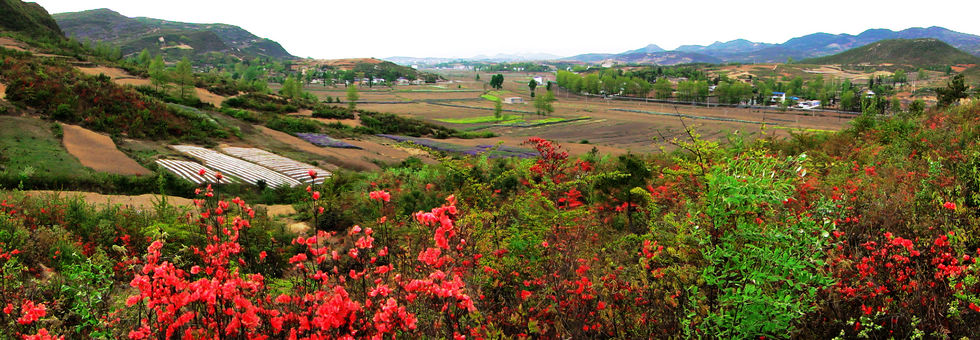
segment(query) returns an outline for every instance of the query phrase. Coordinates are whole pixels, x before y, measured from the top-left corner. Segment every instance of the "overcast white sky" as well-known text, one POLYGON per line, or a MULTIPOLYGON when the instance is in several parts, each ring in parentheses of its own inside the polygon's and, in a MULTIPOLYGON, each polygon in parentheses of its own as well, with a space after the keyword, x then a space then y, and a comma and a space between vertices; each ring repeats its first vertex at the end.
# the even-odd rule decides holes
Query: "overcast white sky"
POLYGON ((891 1, 850 0, 788 1, 604 0, 600 1, 556 0, 360 0, 326 1, 182 0, 154 1, 132 0, 35 0, 52 13, 108 8, 130 17, 141 16, 196 23, 224 23, 237 25, 259 36, 277 41, 292 54, 302 57, 326 58, 411 56, 418 57, 468 57, 480 54, 515 53, 547 53, 564 56, 586 53, 617 53, 654 43, 668 50, 684 44, 707 44, 741 38, 759 42, 780 43, 794 37, 816 32, 856 34, 870 28, 904 29, 910 27, 940 26, 964 33, 980 34, 979 4, 973 0, 891 1))

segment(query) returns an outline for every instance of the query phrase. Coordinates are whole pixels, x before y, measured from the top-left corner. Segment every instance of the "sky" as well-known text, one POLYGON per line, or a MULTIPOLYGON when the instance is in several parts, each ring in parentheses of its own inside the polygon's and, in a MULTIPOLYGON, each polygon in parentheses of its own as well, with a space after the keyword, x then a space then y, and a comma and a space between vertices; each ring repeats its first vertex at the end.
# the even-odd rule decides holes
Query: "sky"
POLYGON ((826 0, 801 2, 744 0, 740 1, 657 0, 637 1, 612 0, 592 1, 568 0, 394 0, 255 1, 251 0, 34 0, 52 13, 108 8, 130 17, 142 16, 168 20, 198 23, 221 23, 237 25, 261 37, 277 41, 294 56, 324 59, 359 57, 385 58, 395 56, 430 57, 455 57, 523 53, 546 53, 565 57, 585 53, 617 53, 642 47, 652 43, 669 50, 685 44, 706 44, 742 38, 758 42, 781 43, 791 38, 817 32, 857 34, 869 28, 903 29, 911 27, 941 26, 955 31, 980 35, 980 20, 976 20, 976 11, 980 6, 971 0, 893 1, 826 0))

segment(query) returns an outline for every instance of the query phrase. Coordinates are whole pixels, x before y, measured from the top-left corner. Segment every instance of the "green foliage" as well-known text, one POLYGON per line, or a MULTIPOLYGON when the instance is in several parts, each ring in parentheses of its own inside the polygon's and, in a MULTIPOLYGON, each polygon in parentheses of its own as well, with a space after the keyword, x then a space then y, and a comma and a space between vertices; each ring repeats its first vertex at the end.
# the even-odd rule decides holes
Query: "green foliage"
POLYGON ((946 87, 936 89, 937 97, 937 105, 942 108, 944 108, 957 103, 959 99, 966 98, 968 97, 967 92, 969 88, 964 82, 964 76, 961 74, 957 74, 947 85, 946 87))
POLYGON ((348 85, 346 92, 346 99, 348 103, 348 110, 354 110, 356 106, 356 102, 360 97, 358 93, 357 85, 353 83, 348 85))
POLYGON ((360 119, 363 126, 362 129, 364 133, 377 134, 377 133, 388 134, 406 135, 416 137, 420 137, 429 136, 437 138, 445 138, 462 135, 458 131, 445 127, 425 122, 415 119, 402 117, 394 114, 364 111, 360 113, 360 119))
POLYGON ((766 207, 778 207, 790 198, 796 183, 802 179, 796 169, 805 165, 806 155, 782 161, 759 152, 750 152, 730 161, 725 166, 714 166, 707 178, 708 191, 705 196, 705 228, 694 231, 706 262, 700 276, 708 288, 704 302, 709 309, 703 330, 720 337, 746 338, 778 336, 792 331, 807 312, 815 310, 816 295, 832 282, 828 274, 822 273, 823 261, 819 256, 827 238, 828 232, 816 218, 800 217, 784 209, 772 209, 766 207))
POLYGON ((494 103, 494 116, 497 120, 501 120, 502 118, 502 102, 500 98, 495 98, 494 103))
POLYGON ((321 105, 312 111, 312 116, 316 118, 341 119, 355 119, 355 111, 348 108, 337 106, 327 106, 321 105))
POLYGON ((317 133, 321 131, 322 123, 307 118, 283 116, 278 116, 269 121, 266 126, 272 129, 290 133, 317 133))
POLYGON ((678 99, 682 101, 703 102, 707 100, 708 92, 708 85, 706 81, 698 81, 686 80, 678 83, 677 87, 678 99))
POLYGON ((285 99, 263 94, 253 93, 250 93, 239 96, 230 98, 221 103, 223 107, 228 107, 253 110, 255 111, 275 113, 286 113, 299 111, 299 107, 285 99))
POLYGON ((534 105, 537 113, 541 115, 549 115, 554 112, 553 102, 557 101, 552 91, 548 91, 542 96, 538 96, 534 101, 534 105))

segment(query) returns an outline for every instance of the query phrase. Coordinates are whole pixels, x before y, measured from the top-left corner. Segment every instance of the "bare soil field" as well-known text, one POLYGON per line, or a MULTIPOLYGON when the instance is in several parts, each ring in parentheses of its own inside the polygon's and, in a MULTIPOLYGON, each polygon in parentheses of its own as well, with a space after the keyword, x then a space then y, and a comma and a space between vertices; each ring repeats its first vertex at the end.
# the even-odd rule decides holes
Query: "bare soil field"
MULTIPOLYGON (((718 107, 706 107, 597 99, 571 95, 558 90, 554 113, 548 116, 537 116, 533 113, 507 112, 503 114, 521 117, 528 121, 550 118, 572 119, 584 117, 588 119, 526 127, 510 126, 494 126, 490 123, 476 124, 451 124, 438 121, 447 118, 473 118, 493 115, 493 102, 480 100, 447 103, 466 107, 454 107, 425 103, 385 104, 364 104, 357 107, 367 110, 386 112, 412 117, 463 130, 474 128, 480 131, 492 131, 500 136, 492 139, 450 140, 445 142, 467 145, 488 145, 500 141, 515 147, 532 135, 560 142, 573 153, 589 152, 594 146, 601 152, 615 154, 628 151, 639 152, 654 152, 663 147, 670 149, 674 146, 667 142, 675 138, 687 138, 684 127, 694 127, 706 139, 719 140, 734 132, 754 138, 765 135, 788 136, 791 130, 839 130, 849 122, 850 116, 823 116, 808 112, 718 107), (621 110, 642 111, 631 112, 621 110)), ((529 101, 526 79, 534 75, 522 73, 512 74, 505 73, 504 90, 518 95, 529 101)), ((471 75, 452 75, 461 87, 482 89, 483 82, 475 81, 471 75)), ((761 71, 772 71, 764 65, 743 66, 731 68, 738 72, 761 71)), ((535 108, 529 103, 521 105, 504 105, 505 110, 534 112, 535 108)), ((420 92, 428 98, 438 99, 440 95, 459 96, 461 92, 420 92)), ((480 92, 462 92, 477 97, 480 92)), ((820 71, 834 71, 829 68, 820 71)))
POLYGON ((227 97, 215 94, 205 89, 201 88, 195 88, 196 94, 200 100, 204 102, 209 103, 217 107, 221 107, 221 103, 229 97, 227 97))
POLYGON ((129 74, 124 70, 117 68, 108 67, 102 66, 98 66, 94 67, 76 67, 78 70, 87 75, 96 76, 100 74, 104 74, 114 80, 118 79, 129 78, 139 78, 129 74))
POLYGON ((125 175, 146 175, 152 173, 118 150, 112 139, 107 136, 73 125, 63 124, 64 137, 63 143, 68 152, 77 158, 85 166, 97 171, 125 175))

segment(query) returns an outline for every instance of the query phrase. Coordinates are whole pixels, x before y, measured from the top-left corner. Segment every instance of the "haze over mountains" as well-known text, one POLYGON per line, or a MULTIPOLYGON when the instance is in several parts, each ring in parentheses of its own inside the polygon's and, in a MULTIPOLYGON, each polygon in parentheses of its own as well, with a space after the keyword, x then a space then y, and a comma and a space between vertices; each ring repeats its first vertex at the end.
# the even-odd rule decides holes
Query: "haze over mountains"
MULTIPOLYGON (((785 62, 789 57, 798 60, 831 55, 883 40, 933 38, 944 42, 956 48, 976 56, 980 56, 980 36, 953 31, 942 27, 933 26, 926 28, 909 28, 898 32, 887 29, 869 29, 857 35, 843 34, 815 33, 790 39, 784 43, 778 44, 755 42, 743 39, 738 39, 726 42, 716 42, 709 45, 683 45, 671 51, 664 50, 655 44, 650 44, 644 47, 619 53, 590 53, 561 58, 556 60, 592 63, 602 62, 670 65, 684 63, 711 63, 734 62, 760 63, 767 62, 785 62)), ((431 64, 433 60, 439 62, 460 61, 479 61, 485 58, 426 58, 394 57, 386 59, 394 62, 406 64, 416 63, 431 64)), ((508 60, 494 60, 505 61, 550 60, 543 58, 534 58, 530 55, 520 55, 508 60)))

